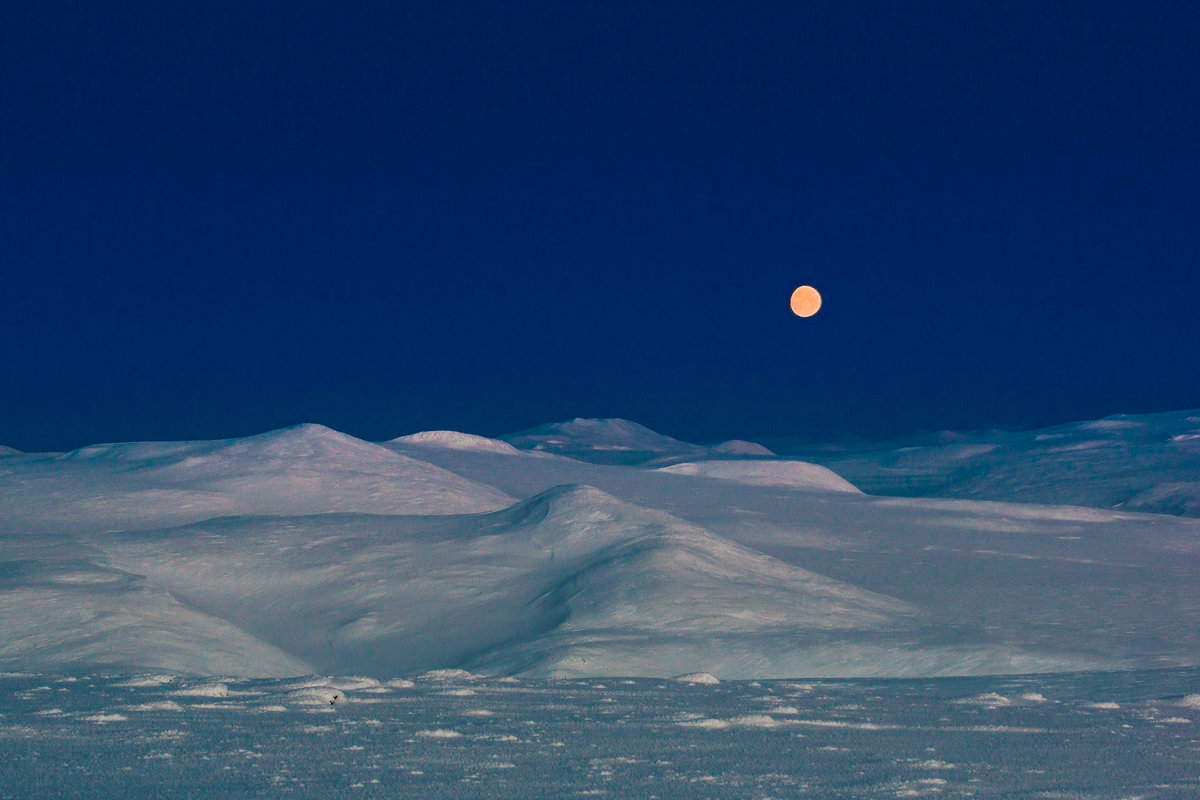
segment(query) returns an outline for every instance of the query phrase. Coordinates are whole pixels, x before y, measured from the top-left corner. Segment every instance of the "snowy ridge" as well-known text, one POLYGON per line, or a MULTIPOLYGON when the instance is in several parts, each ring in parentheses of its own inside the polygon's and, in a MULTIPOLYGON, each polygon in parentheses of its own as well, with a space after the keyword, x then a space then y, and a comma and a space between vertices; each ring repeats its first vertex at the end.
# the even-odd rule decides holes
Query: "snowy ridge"
POLYGON ((713 461, 687 462, 659 468, 659 472, 725 480, 752 485, 779 486, 801 489, 861 493, 855 486, 827 468, 800 461, 778 460, 765 461, 757 460, 741 460, 737 461, 713 461))
POLYGON ((19 455, 23 452, 7 446, 0 445, 0 457, 14 455, 19 455))

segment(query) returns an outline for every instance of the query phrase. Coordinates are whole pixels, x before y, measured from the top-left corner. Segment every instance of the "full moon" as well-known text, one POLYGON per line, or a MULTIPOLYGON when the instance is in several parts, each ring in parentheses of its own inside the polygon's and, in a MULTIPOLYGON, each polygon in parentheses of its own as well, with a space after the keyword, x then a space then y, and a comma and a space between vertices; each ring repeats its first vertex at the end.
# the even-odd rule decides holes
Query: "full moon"
POLYGON ((791 294, 790 305, 792 312, 800 317, 806 318, 815 315, 821 307, 822 300, 818 291, 811 286, 801 285, 791 294))

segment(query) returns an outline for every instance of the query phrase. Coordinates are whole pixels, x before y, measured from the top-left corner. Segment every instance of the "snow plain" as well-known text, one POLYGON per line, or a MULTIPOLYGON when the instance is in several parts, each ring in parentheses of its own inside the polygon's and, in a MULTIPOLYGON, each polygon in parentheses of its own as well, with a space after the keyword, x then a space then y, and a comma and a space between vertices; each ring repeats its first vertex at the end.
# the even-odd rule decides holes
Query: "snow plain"
POLYGON ((803 459, 741 440, 708 447, 684 443, 624 420, 574 420, 495 439, 439 430, 371 444, 314 424, 227 441, 96 445, 66 454, 0 454, 0 711, 1 797, 145 795, 514 797, 587 795, 672 797, 933 796, 1191 797, 1200 791, 1200 525, 1188 498, 1200 474, 1200 413, 1106 419, 1027 434, 947 434, 899 444, 807 448, 803 459))

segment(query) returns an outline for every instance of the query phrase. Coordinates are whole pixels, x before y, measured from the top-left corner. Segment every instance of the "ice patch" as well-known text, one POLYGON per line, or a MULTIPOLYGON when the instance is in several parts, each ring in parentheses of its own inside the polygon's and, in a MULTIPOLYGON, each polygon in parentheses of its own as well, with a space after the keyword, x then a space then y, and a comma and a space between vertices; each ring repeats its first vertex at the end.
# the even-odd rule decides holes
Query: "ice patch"
POLYGON ((1003 707, 1012 705, 1012 700, 1002 695, 995 693, 987 693, 971 698, 967 698, 955 701, 962 704, 969 704, 985 706, 991 708, 1003 707))
POLYGON ((708 718, 700 718, 698 719, 687 719, 678 721, 676 724, 684 727, 694 727, 709 730, 715 730, 729 728, 729 723, 723 720, 708 718))
POLYGON ((173 701, 167 700, 140 704, 129 706, 129 710, 142 712, 163 711, 183 711, 184 707, 173 701))
POLYGON ((163 674, 151 675, 141 676, 114 684, 114 686, 122 688, 155 687, 161 686, 175 682, 178 676, 163 674))
POLYGON ((728 721, 731 726, 771 729, 780 727, 789 723, 791 721, 783 721, 768 715, 759 714, 757 715, 745 715, 732 718, 728 721))
POLYGON ((206 683, 171 692, 176 696, 191 697, 223 698, 230 696, 230 691, 227 685, 220 683, 206 683))
POLYGON ((461 738, 463 734, 457 731, 449 729, 431 729, 417 731, 415 735, 426 738, 445 739, 456 738, 461 738))

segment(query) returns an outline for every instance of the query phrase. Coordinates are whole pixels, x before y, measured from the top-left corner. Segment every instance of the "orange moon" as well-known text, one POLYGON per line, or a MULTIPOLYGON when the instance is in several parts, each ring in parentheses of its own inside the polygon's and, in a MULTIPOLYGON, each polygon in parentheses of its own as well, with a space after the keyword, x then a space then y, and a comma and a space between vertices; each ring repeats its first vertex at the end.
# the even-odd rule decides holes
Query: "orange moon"
POLYGON ((822 299, 818 291, 811 286, 801 285, 791 294, 790 305, 792 312, 800 317, 806 318, 815 315, 819 310, 822 304, 822 299))

